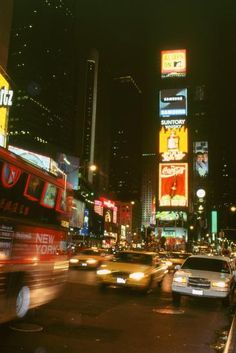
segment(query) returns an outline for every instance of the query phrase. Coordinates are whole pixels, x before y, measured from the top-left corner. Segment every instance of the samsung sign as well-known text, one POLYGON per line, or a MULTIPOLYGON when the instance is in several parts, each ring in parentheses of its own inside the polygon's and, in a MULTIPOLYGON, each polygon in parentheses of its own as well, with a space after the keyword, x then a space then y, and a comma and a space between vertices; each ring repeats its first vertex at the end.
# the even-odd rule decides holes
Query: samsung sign
POLYGON ((159 107, 160 109, 160 117, 184 116, 188 115, 187 114, 187 89, 185 88, 183 89, 169 89, 161 90, 160 93, 159 107))
POLYGON ((7 107, 12 106, 13 91, 6 88, 7 87, 2 87, 0 90, 0 107, 7 107))

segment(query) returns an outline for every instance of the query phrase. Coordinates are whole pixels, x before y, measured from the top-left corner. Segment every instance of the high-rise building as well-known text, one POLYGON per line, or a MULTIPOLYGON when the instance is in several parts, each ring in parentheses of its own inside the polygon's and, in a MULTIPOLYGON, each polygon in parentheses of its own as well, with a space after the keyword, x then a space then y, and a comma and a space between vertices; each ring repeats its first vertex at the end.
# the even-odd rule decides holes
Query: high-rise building
POLYGON ((156 205, 157 183, 157 172, 158 168, 157 163, 157 155, 154 153, 143 153, 142 156, 142 171, 143 169, 142 178, 141 205, 142 211, 142 226, 146 228, 156 224, 156 205))
MULTIPOLYGON (((86 62, 86 77, 85 96, 84 119, 83 135, 82 156, 83 163, 89 167, 93 165, 95 161, 95 142, 96 122, 97 100, 97 92, 98 70, 98 53, 96 50, 92 50, 86 62)), ((88 179, 92 184, 93 178, 93 173, 89 168, 87 169, 88 175, 88 179)))
POLYGON ((21 1, 14 1, 12 28, 8 64, 8 72, 15 84, 16 98, 9 119, 9 143, 41 152, 53 154, 60 151, 73 153, 76 133, 75 128, 75 92, 76 78, 74 44, 74 0, 54 1, 40 0, 36 2, 28 0, 21 1))
POLYGON ((116 200, 124 201, 139 200, 141 191, 141 138, 142 140, 141 124, 142 108, 141 91, 132 76, 128 75, 123 77, 118 77, 113 80, 111 103, 111 111, 112 129, 111 133, 112 141, 110 165, 110 184, 109 188, 112 198, 116 200))
POLYGON ((12 0, 8 0, 10 1, 1 1, 0 6, 0 67, 4 70, 6 71, 7 66, 8 54, 9 42, 11 25, 12 15, 12 0))

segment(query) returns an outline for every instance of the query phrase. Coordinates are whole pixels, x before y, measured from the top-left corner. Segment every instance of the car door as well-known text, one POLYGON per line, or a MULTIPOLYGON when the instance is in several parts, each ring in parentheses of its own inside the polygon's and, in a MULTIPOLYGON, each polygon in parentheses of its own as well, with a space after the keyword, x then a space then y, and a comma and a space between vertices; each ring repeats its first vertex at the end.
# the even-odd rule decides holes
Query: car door
POLYGON ((165 274, 165 268, 162 263, 159 257, 158 256, 154 256, 153 261, 153 269, 155 280, 156 282, 160 282, 163 278, 165 274))

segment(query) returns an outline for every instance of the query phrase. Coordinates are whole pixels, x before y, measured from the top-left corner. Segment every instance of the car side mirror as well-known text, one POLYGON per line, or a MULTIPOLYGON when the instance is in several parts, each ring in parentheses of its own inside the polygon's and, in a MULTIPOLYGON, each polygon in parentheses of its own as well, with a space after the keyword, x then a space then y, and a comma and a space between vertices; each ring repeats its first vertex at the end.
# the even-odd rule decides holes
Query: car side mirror
POLYGON ((176 265, 175 268, 176 272, 178 270, 180 270, 181 266, 182 265, 176 265))

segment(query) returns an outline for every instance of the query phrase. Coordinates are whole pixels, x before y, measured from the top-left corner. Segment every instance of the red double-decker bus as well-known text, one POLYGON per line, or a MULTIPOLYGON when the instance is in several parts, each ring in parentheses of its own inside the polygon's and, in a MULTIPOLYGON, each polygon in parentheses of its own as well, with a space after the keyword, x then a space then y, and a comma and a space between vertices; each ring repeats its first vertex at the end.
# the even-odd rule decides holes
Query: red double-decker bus
POLYGON ((66 212, 66 185, 64 180, 29 163, 18 156, 0 147, 0 322, 5 322, 17 317, 22 318, 30 309, 46 303, 55 298, 61 291, 66 281, 68 268, 68 262, 66 254, 67 237, 69 224, 66 212))

